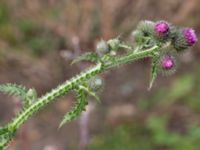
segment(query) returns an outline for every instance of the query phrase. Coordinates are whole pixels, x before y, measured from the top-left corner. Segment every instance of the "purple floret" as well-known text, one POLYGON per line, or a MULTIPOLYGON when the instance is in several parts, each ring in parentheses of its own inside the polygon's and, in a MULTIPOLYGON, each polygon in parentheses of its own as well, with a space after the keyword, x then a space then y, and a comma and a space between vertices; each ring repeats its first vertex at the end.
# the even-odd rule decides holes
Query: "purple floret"
POLYGON ((159 34, 160 35, 165 35, 169 32, 169 28, 170 28, 168 23, 164 21, 160 21, 155 24, 155 29, 154 27, 155 32, 159 34))
POLYGON ((191 46, 195 44, 198 40, 198 39, 195 32, 192 28, 186 28, 183 30, 183 34, 187 43, 191 46))
POLYGON ((162 68, 166 70, 169 70, 173 68, 174 66, 174 61, 173 57, 168 56, 164 56, 162 59, 161 64, 162 68))

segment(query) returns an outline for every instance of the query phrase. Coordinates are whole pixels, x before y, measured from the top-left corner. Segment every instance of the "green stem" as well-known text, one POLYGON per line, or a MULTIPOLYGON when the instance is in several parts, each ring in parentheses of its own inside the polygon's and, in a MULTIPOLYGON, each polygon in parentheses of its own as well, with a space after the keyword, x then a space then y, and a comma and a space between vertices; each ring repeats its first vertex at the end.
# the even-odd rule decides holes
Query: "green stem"
POLYGON ((152 56, 153 52, 154 52, 159 48, 156 46, 152 48, 147 50, 136 52, 137 53, 128 54, 118 58, 116 58, 116 61, 112 62, 109 64, 105 64, 104 68, 101 63, 98 64, 85 72, 81 73, 75 77, 65 82, 61 85, 54 89, 50 92, 38 99, 38 101, 36 102, 28 108, 18 116, 17 117, 12 124, 12 128, 15 129, 19 128, 22 124, 36 112, 37 112, 41 109, 47 105, 51 102, 52 102, 57 98, 64 95, 65 94, 71 90, 75 88, 75 86, 79 84, 83 81, 85 81, 94 76, 102 72, 111 68, 113 68, 122 64, 125 64, 129 62, 143 58, 152 56))
POLYGON ((151 48, 143 51, 136 51, 135 53, 133 49, 132 51, 133 51, 131 54, 127 54, 123 56, 121 56, 118 58, 117 58, 113 61, 109 63, 108 63, 104 66, 105 68, 105 70, 107 70, 111 68, 113 68, 120 65, 124 64, 140 59, 147 57, 151 57, 159 48, 158 46, 155 46, 151 48))
POLYGON ((81 73, 75 77, 65 82, 61 85, 54 89, 50 92, 46 94, 40 98, 32 105, 24 111, 18 116, 14 120, 10 127, 11 130, 15 130, 21 126, 26 120, 41 109, 47 105, 51 102, 52 102, 57 98, 62 96, 71 90, 75 89, 77 85, 78 85, 84 80, 86 80, 99 73, 100 73, 101 68, 101 64, 97 64, 97 65, 86 71, 81 73))
POLYGON ((101 73, 109 69, 113 68, 122 64, 126 64, 126 63, 140 59, 147 57, 151 57, 159 48, 158 46, 155 46, 151 48, 146 50, 142 50, 135 52, 132 49, 132 53, 129 53, 125 55, 114 58, 114 61, 100 62, 96 65, 87 70, 82 72, 78 75, 68 80, 40 98, 33 104, 27 108, 18 115, 16 117, 8 126, 8 130, 12 132, 16 131, 22 124, 34 114, 46 106, 50 103, 54 101, 59 97, 62 96, 70 91, 75 89, 84 82, 100 73, 101 73))

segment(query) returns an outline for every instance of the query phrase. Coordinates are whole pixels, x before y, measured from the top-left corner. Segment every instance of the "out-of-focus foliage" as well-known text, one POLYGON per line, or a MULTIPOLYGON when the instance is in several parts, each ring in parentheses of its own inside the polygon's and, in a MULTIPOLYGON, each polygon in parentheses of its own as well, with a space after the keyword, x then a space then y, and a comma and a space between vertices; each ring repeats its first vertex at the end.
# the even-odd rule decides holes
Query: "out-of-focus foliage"
POLYGON ((182 150, 198 150, 199 148, 200 132, 200 128, 198 125, 194 125, 190 126, 186 132, 187 133, 178 133, 171 131, 168 128, 168 122, 169 120, 165 117, 167 116, 151 116, 145 124, 137 122, 133 123, 134 124, 125 125, 118 127, 113 130, 114 129, 111 129, 104 135, 92 138, 94 139, 90 142, 92 142, 88 147, 89 150, 94 150, 92 149, 99 150, 108 150, 112 149, 119 150, 124 149, 129 150, 133 150, 137 149, 144 150, 164 149, 177 150, 177 149, 182 150))

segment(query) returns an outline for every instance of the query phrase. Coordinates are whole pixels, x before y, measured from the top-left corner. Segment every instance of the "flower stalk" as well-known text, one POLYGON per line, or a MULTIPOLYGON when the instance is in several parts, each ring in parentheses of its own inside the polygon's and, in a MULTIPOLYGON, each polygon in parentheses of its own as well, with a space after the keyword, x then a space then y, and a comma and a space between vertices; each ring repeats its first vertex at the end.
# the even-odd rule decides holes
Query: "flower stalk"
POLYGON ((177 30, 177 33, 173 33, 173 37, 170 30, 171 28, 169 23, 162 21, 155 23, 151 21, 141 21, 133 34, 134 38, 136 39, 134 47, 130 43, 126 44, 126 43, 117 38, 112 39, 108 41, 101 40, 97 45, 96 49, 96 53, 92 52, 84 54, 73 61, 74 64, 80 61, 90 61, 96 64, 70 79, 66 81, 62 84, 48 92, 43 96, 38 99, 37 94, 34 89, 26 89, 25 87, 19 86, 12 84, 0 85, 0 91, 2 92, 21 97, 24 105, 23 109, 16 116, 11 122, 1 128, 0 129, 0 149, 4 149, 13 138, 17 130, 30 118, 36 113, 45 107, 50 103, 54 102, 58 98, 66 94, 71 91, 76 92, 77 98, 76 96, 77 101, 73 109, 65 114, 61 122, 59 127, 61 127, 66 123, 75 119, 84 111, 88 103, 87 98, 88 96, 92 96, 99 100, 98 96, 96 94, 98 88, 99 90, 102 82, 100 78, 94 80, 95 77, 104 72, 122 65, 141 59, 148 57, 152 58, 152 64, 150 84, 149 89, 151 88, 159 72, 172 71, 175 67, 170 66, 176 66, 172 50, 174 53, 180 52, 181 47, 185 48, 185 43, 192 40, 192 44, 187 44, 188 47, 193 45, 197 42, 197 38, 195 34, 194 30, 187 30, 187 34, 184 32, 180 32, 180 29, 177 30), (118 54, 120 49, 124 49, 128 52, 122 55, 118 54))

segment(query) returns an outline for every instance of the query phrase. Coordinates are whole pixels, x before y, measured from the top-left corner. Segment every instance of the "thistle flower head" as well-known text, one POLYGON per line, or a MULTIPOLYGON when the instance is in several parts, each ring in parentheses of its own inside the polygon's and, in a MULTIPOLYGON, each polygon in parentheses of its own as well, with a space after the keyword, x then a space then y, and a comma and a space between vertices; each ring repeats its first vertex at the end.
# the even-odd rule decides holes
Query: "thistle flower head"
POLYGON ((156 33, 157 34, 161 36, 165 36, 169 33, 170 29, 169 23, 168 23, 164 21, 159 21, 155 24, 154 29, 156 33))
POLYGON ((173 68, 175 64, 174 65, 174 61, 173 57, 169 56, 171 55, 166 55, 165 57, 164 55, 161 61, 161 67, 166 70, 169 70, 173 68))
POLYGON ((177 30, 177 33, 176 33, 174 38, 172 42, 177 51, 182 51, 190 47, 191 46, 193 46, 198 40, 197 36, 195 32, 192 28, 185 28, 177 30))
POLYGON ((198 39, 195 32, 192 28, 186 28, 184 29, 183 30, 183 35, 185 39, 189 46, 191 46, 195 44, 198 40, 198 39))
POLYGON ((137 27, 137 30, 141 32, 143 35, 144 36, 148 36, 152 35, 154 31, 153 32, 154 28, 153 30, 154 26, 155 23, 154 22, 147 20, 143 20, 145 21, 140 21, 137 27))
POLYGON ((159 68, 160 72, 164 75, 170 75, 174 73, 176 71, 177 67, 177 62, 176 57, 177 59, 177 53, 174 49, 168 48, 164 49, 164 52, 162 52, 161 56, 160 54, 159 63, 159 68))

